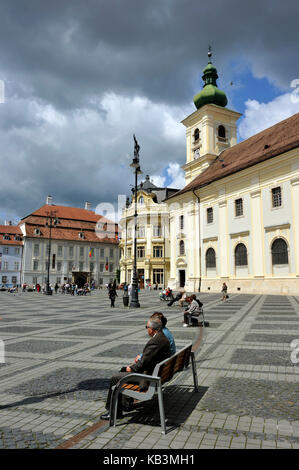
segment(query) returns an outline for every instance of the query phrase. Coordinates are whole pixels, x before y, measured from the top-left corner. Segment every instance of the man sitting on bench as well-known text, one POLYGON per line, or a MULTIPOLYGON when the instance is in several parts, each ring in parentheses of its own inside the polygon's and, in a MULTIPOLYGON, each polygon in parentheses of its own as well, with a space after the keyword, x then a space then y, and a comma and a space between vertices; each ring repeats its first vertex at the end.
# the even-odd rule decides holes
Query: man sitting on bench
MULTIPOLYGON (((156 364, 171 356, 170 351, 170 346, 169 341, 163 333, 162 330, 162 324, 160 320, 156 319, 149 319, 146 326, 148 334, 151 337, 143 349, 142 358, 131 365, 126 367, 122 367, 121 372, 111 377, 110 384, 106 405, 106 409, 109 410, 112 391, 112 387, 117 384, 120 379, 132 372, 151 375, 154 369, 156 364)), ((132 404, 132 398, 130 401, 129 397, 122 396, 118 403, 117 418, 121 418, 123 409, 129 411, 132 404)), ((110 416, 109 411, 99 417, 104 420, 109 420, 110 416)), ((139 384, 141 388, 146 388, 146 380, 139 384)), ((131 381, 130 381, 130 383, 140 383, 131 381)))
POLYGON ((186 327, 190 326, 190 321, 192 324, 192 317, 198 317, 201 313, 202 315, 202 310, 201 308, 203 304, 197 299, 195 294, 191 295, 192 300, 189 308, 185 310, 184 315, 184 321, 183 326, 186 327))

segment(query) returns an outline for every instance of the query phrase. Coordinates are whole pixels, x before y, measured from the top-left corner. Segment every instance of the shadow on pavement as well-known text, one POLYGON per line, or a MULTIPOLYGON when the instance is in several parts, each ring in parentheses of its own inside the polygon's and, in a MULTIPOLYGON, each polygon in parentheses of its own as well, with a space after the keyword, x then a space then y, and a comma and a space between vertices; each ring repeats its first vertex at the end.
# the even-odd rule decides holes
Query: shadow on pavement
MULTIPOLYGON (((163 392, 163 398, 165 414, 167 429, 167 433, 183 424, 188 418, 194 410, 207 391, 209 387, 199 387, 199 392, 194 392, 193 386, 177 385, 169 385, 163 392)), ((125 415, 129 419, 127 424, 137 423, 145 425, 156 426, 161 427, 158 400, 156 396, 155 398, 147 402, 141 402, 137 404, 132 412, 125 415)))

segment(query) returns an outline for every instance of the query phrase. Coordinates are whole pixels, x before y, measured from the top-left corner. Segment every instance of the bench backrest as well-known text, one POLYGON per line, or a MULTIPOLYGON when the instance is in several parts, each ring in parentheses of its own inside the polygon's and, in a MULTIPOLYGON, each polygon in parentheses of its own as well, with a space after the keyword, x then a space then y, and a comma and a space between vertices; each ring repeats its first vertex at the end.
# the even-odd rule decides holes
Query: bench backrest
POLYGON ((153 376, 161 377, 161 382, 162 384, 172 379, 175 373, 182 371, 189 364, 192 346, 192 343, 190 343, 174 355, 167 359, 157 364, 153 372, 153 376))

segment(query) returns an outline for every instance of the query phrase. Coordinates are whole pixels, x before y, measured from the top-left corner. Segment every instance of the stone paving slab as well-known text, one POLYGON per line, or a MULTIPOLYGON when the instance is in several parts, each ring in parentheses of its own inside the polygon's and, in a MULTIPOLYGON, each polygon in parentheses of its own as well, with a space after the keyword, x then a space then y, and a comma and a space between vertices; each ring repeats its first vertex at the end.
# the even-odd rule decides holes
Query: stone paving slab
POLYGON ((58 294, 50 297, 35 293, 22 293, 14 296, 4 292, 0 292, 0 338, 5 341, 5 364, 0 364, 0 448, 55 448, 84 431, 84 437, 71 448, 90 449, 131 449, 276 448, 298 448, 299 444, 299 365, 291 362, 291 341, 298 338, 299 298, 288 296, 267 296, 235 294, 223 305, 219 294, 200 293, 200 298, 204 305, 205 318, 210 322, 210 328, 205 329, 204 341, 196 355, 199 392, 194 394, 190 369, 180 375, 164 389, 164 398, 168 433, 163 437, 161 433, 157 399, 139 404, 112 428, 105 425, 88 434, 104 409, 110 376, 142 350, 147 338, 144 325, 152 311, 161 311, 168 317, 168 324, 179 348, 189 341, 196 341, 198 332, 196 328, 182 328, 183 309, 176 305, 169 307, 158 299, 158 292, 140 292, 141 309, 123 308, 120 292, 115 309, 111 309, 107 291, 94 291, 91 296, 79 297, 58 294))

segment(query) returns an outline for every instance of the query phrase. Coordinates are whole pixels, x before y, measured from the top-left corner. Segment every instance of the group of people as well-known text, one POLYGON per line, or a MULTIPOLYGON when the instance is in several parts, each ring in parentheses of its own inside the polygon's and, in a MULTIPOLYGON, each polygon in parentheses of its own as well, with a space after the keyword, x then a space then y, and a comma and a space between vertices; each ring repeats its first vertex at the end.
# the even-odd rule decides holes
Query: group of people
MULTIPOLYGON (((107 412, 100 416, 104 420, 109 420, 110 416, 109 410, 112 392, 112 388, 118 383, 120 379, 133 372, 141 374, 151 375, 154 369, 155 365, 176 353, 176 346, 173 336, 166 326, 167 320, 163 313, 159 312, 155 312, 149 319, 146 325, 147 333, 150 338, 143 350, 142 354, 137 354, 132 364, 122 367, 118 374, 112 376, 106 403, 106 408, 107 412)), ((117 418, 122 418, 123 412, 132 410, 134 406, 133 399, 122 395, 120 400, 118 401, 117 418)), ((147 390, 147 383, 144 379, 140 383, 130 379, 130 383, 135 383, 139 384, 141 390, 147 390)))

